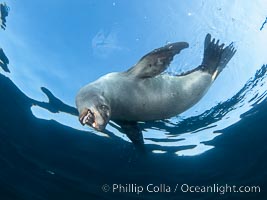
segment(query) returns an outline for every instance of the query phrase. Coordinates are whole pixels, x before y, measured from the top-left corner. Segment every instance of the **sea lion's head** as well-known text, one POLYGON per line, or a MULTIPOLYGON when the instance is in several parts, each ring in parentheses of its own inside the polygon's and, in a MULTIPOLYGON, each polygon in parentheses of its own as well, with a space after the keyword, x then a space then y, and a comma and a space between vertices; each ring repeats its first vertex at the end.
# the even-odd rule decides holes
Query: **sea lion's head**
POLYGON ((108 103, 102 95, 100 95, 92 93, 88 93, 84 96, 82 93, 77 95, 76 101, 76 105, 78 109, 79 113, 79 120, 82 125, 87 125, 94 128, 95 130, 99 131, 103 131, 109 121, 111 113, 111 111, 110 107, 108 103))

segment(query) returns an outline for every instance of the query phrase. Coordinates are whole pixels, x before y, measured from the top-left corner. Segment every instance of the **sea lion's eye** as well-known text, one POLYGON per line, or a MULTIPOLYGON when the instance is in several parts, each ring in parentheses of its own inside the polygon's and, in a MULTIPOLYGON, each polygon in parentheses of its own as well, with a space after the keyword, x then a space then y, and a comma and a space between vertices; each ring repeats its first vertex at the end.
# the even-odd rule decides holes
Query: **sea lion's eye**
POLYGON ((107 109, 109 108, 105 105, 100 105, 100 109, 103 111, 109 110, 107 109))
POLYGON ((101 112, 100 113, 102 117, 107 118, 108 118, 110 113, 109 110, 110 110, 108 106, 104 105, 100 105, 99 108, 99 109, 101 112))

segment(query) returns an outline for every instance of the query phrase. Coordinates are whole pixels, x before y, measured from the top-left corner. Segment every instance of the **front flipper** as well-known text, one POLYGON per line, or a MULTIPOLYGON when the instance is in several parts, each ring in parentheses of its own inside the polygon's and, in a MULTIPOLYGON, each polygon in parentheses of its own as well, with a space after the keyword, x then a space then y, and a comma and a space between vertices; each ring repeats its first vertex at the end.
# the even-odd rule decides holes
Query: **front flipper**
POLYGON ((137 122, 135 121, 131 121, 115 120, 114 122, 120 126, 122 130, 132 142, 136 148, 138 150, 143 152, 145 151, 144 144, 143 135, 141 129, 139 127, 137 122))
POLYGON ((153 77, 163 72, 169 65, 175 55, 179 53, 182 49, 186 48, 190 45, 189 44, 185 42, 175 42, 177 43, 172 43, 160 48, 154 50, 141 58, 138 63, 127 71, 126 72, 128 75, 140 78, 146 78, 153 77))

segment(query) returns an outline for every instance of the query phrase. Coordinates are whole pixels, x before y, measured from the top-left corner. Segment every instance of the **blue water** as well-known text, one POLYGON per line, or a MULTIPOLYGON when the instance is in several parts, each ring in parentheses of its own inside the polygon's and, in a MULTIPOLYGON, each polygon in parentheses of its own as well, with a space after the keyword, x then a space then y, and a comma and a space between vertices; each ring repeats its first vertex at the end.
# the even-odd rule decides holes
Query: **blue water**
POLYGON ((266 25, 267 7, 266 2, 258 0, 252 3, 244 1, 169 1, 165 3, 161 1, 88 1, 78 0, 74 2, 56 1, 6 1, 8 14, 3 21, 4 16, 1 12, 0 47, 0 92, 0 200, 23 199, 82 199, 259 199, 267 199, 267 187, 266 134, 265 125, 267 117, 267 56, 267 29, 266 25), (109 72, 126 70, 133 65, 146 53, 169 42, 182 41, 189 42, 190 48, 177 55, 167 72, 174 75, 197 67, 203 56, 203 42, 206 32, 226 43, 234 42, 237 52, 229 64, 212 86, 206 96, 196 105, 184 113, 171 119, 139 124, 143 131, 146 154, 140 154, 121 130, 115 123, 110 122, 105 133, 100 133, 79 124, 74 103, 75 96, 80 87, 109 72), (258 186, 261 192, 196 192, 181 191, 187 186, 226 186, 258 186), (149 183, 161 189, 159 192, 147 190, 149 183), (115 189, 116 184, 121 184, 122 190, 115 189), (137 188, 144 189, 138 195, 137 188))

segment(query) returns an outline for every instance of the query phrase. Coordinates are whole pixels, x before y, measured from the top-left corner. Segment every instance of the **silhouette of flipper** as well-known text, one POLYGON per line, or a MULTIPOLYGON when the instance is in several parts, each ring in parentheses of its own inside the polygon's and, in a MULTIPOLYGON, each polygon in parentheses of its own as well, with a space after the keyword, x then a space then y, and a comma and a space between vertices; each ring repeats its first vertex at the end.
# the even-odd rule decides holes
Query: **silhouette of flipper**
POLYGON ((64 112, 73 115, 78 116, 78 112, 77 109, 71 106, 66 104, 59 99, 53 95, 51 91, 44 87, 41 87, 41 89, 47 96, 49 100, 49 102, 41 102, 34 100, 33 99, 33 104, 36 105, 37 105, 48 110, 53 113, 64 112))
POLYGON ((6 26, 6 17, 8 16, 9 8, 6 4, 7 3, 0 3, 0 24, 1 28, 5 30, 6 26))
POLYGON ((2 67, 2 69, 6 72, 10 72, 10 70, 8 68, 9 60, 5 54, 2 48, 0 48, 0 67, 2 67))

